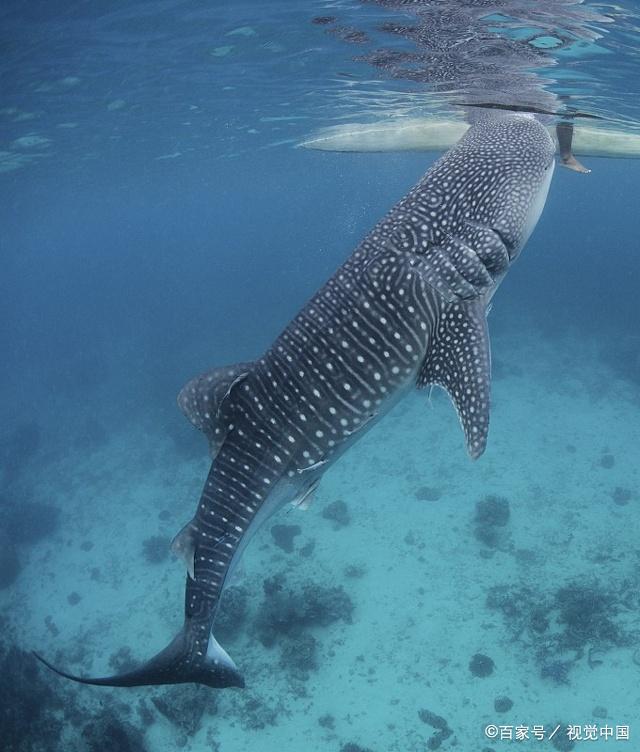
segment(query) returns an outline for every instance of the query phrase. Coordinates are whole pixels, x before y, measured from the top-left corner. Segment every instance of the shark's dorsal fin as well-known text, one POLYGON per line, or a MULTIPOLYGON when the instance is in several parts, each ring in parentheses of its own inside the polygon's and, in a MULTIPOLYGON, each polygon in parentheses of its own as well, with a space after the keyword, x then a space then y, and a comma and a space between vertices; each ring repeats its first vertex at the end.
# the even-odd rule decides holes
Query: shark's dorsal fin
MULTIPOLYGON (((187 523, 178 533, 172 541, 170 547, 171 551, 177 558, 182 559, 192 580, 195 579, 195 555, 198 539, 198 526, 195 518, 187 523)), ((226 533, 216 539, 211 546, 211 550, 214 549, 228 538, 228 534, 226 533)))
POLYGON ((445 310, 418 377, 418 385, 422 387, 432 384, 439 385, 447 391, 455 406, 465 434, 467 448, 471 457, 475 459, 483 453, 487 439, 490 411, 491 356, 485 302, 481 299, 450 304, 445 310))
POLYGON ((203 432, 209 441, 212 458, 216 456, 228 430, 222 409, 224 402, 234 385, 244 379, 254 366, 250 361, 213 369, 194 378, 185 385, 178 395, 178 405, 184 414, 194 426, 203 432))

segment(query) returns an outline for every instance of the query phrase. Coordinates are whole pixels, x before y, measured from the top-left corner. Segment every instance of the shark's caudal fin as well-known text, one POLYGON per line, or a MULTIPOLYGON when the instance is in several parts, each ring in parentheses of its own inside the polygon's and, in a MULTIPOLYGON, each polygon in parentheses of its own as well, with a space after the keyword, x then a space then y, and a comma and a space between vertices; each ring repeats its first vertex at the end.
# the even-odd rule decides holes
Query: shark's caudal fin
POLYGON ((79 676, 60 670, 37 653, 33 653, 35 657, 50 669, 61 676, 80 683, 100 686, 131 687, 151 685, 164 685, 186 683, 196 683, 215 688, 236 687, 244 688, 244 680, 233 661, 211 634, 206 654, 199 658, 193 648, 187 624, 168 646, 153 658, 139 667, 123 674, 96 678, 79 676))
MULTIPOLYGON (((185 560, 188 571, 185 599, 185 622, 183 628, 167 647, 150 660, 132 671, 118 675, 94 678, 78 676, 58 669, 36 652, 34 656, 50 669, 68 679, 89 685, 126 687, 188 683, 197 683, 216 688, 245 686, 243 678, 235 664, 210 631, 216 608, 217 598, 213 599, 206 586, 207 578, 198 576, 195 566, 197 524, 192 519, 173 540, 172 551, 185 560)), ((212 457, 217 454, 230 428, 225 418, 224 405, 233 387, 244 379, 253 366, 253 363, 239 363, 209 371, 191 380, 181 391, 178 400, 179 406, 190 421, 203 432, 209 441, 212 457)))

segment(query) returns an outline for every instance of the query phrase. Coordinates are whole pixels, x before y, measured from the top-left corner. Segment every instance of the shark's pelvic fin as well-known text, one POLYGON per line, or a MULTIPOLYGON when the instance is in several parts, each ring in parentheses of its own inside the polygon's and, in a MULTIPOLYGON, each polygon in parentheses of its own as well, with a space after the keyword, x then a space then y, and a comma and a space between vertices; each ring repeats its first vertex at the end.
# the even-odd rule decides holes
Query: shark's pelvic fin
MULTIPOLYGON (((183 560, 186 566, 191 579, 195 580, 195 559, 198 542, 198 528, 196 519, 194 518, 184 526, 174 538, 170 547, 173 554, 178 558, 183 560)), ((214 550, 228 538, 228 534, 225 533, 217 539, 213 541, 209 549, 210 551, 214 550)))
POLYGON ((194 426, 203 432, 209 441, 211 458, 215 458, 228 432, 228 426, 224 417, 224 403, 234 385, 243 380, 254 365, 250 361, 213 369, 192 379, 183 387, 178 396, 178 404, 182 412, 194 426))
POLYGON ((436 334, 434 343, 429 350, 418 377, 418 386, 437 385, 445 389, 452 399, 465 434, 467 448, 471 457, 475 459, 484 452, 487 440, 490 410, 490 347, 484 300, 478 299, 451 304, 444 313, 436 334))
POLYGON ((184 526, 174 538, 171 544, 171 552, 185 563, 190 577, 194 580, 194 561, 197 538, 197 530, 192 519, 184 526))

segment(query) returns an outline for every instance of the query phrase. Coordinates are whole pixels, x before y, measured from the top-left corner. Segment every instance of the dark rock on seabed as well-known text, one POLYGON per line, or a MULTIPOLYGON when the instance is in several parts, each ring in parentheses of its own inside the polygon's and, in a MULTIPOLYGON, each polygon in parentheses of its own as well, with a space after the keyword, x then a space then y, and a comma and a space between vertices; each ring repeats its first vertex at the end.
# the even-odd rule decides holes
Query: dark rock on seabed
POLYGON ((197 685, 180 685, 165 689, 162 693, 152 697, 152 701, 156 708, 175 726, 188 736, 194 735, 200 727, 203 716, 205 712, 212 714, 217 713, 217 695, 208 688, 197 685))
POLYGON ((60 508, 44 503, 21 500, 8 509, 5 528, 8 536, 15 544, 32 545, 56 532, 59 524, 60 508))
POLYGON ((318 669, 317 652, 318 642, 311 634, 304 633, 290 638, 283 642, 280 661, 280 665, 296 677, 303 680, 309 679, 309 673, 318 669))
POLYGON ((502 530, 508 523, 510 514, 509 503, 505 498, 497 496, 490 495, 476 503, 476 512, 474 520, 474 534, 477 539, 489 548, 494 549, 498 548, 504 534, 502 530))
POLYGON ((271 529, 271 534, 276 545, 287 553, 292 553, 294 549, 294 541, 295 537, 301 534, 301 528, 297 525, 274 525, 271 529))
POLYGON ((156 564, 161 563, 168 558, 170 550, 171 542, 168 537, 158 535, 152 536, 144 540, 142 544, 143 548, 143 554, 146 561, 151 564, 156 564))
POLYGON ((214 624, 215 633, 218 639, 224 641, 231 641, 237 637, 240 632, 247 617, 248 605, 248 592, 244 587, 234 586, 230 586, 224 590, 221 600, 220 608, 214 624))
POLYGON ((307 628, 327 626, 341 619, 350 624, 354 605, 342 586, 330 587, 306 581, 301 588, 286 588, 284 575, 280 573, 264 581, 265 599, 259 608, 255 625, 260 641, 266 646, 273 645, 279 635, 298 635, 307 628))
POLYGON ((509 711, 513 706, 513 701, 509 697, 505 696, 498 696, 494 701, 494 708, 496 712, 500 713, 504 713, 509 711))
POLYGON ((441 499, 442 493, 439 489, 431 487, 425 486, 421 486, 415 493, 415 499, 422 501, 437 501, 441 499))
POLYGON ((484 678, 489 676, 493 673, 495 666, 494 661, 488 656, 483 654, 477 653, 472 658, 469 664, 469 669, 473 675, 480 678, 484 678))
POLYGON ((477 502, 476 507, 475 523, 479 525, 504 526, 508 523, 510 514, 509 503, 505 498, 493 495, 490 495, 477 502))
POLYGON ((0 748, 6 752, 59 752, 62 723, 59 716, 64 704, 43 674, 34 657, 14 646, 10 647, 0 644, 0 748))
POLYGON ((142 733, 130 723, 123 721, 112 711, 105 709, 86 724, 82 732, 88 752, 104 752, 108 750, 112 752, 147 752, 142 733))
POLYGON ((347 505, 343 500, 339 499, 326 506, 322 513, 322 517, 333 522, 334 529, 339 529, 349 525, 351 520, 347 505))
POLYGON ((444 717, 438 715, 427 709, 421 709, 418 713, 420 720, 424 723, 430 726, 436 730, 434 734, 427 740, 427 749, 432 750, 439 749, 443 742, 453 734, 452 730, 444 717))

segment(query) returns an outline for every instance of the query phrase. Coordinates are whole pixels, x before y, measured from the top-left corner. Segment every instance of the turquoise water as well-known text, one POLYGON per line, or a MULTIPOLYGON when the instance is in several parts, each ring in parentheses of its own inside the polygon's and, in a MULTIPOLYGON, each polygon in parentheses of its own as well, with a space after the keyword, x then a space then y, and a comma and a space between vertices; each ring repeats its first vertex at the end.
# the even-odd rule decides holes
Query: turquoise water
MULTIPOLYGON (((257 533, 232 578, 215 633, 245 675, 246 690, 191 686, 112 689, 74 685, 36 665, 29 652, 36 650, 67 670, 94 677, 117 672, 156 653, 174 636, 183 619, 184 565, 169 553, 170 540, 193 515, 210 463, 205 442, 180 414, 174 400, 187 379, 215 365, 256 358, 384 214, 432 165, 437 153, 347 153, 311 151, 295 146, 322 127, 386 119, 462 115, 460 104, 496 78, 407 76, 422 61, 403 58, 401 69, 372 64, 373 49, 411 50, 411 39, 380 27, 417 24, 415 12, 384 3, 164 3, 7 3, 0 12, 3 42, 0 168, 2 398, 0 500, 0 739, 7 750, 333 750, 340 752, 441 749, 635 749, 640 731, 638 550, 640 357, 637 238, 638 161, 584 157, 590 176, 557 169, 540 224, 494 299, 489 319, 493 357, 492 417, 487 452, 475 463, 468 458, 454 409, 443 392, 411 394, 327 472, 309 509, 286 507, 257 533), (600 738, 576 743, 486 738, 489 724, 508 727, 596 726, 600 738), (602 729, 629 726, 630 740, 605 739, 602 729)), ((510 56, 501 67, 526 78, 543 100, 601 117, 588 123, 636 132, 638 115, 635 5, 536 3, 540 15, 526 23, 507 16, 523 3, 485 3, 504 38, 522 38, 532 28, 564 40, 560 50, 538 41, 552 57, 534 67, 510 56)))

